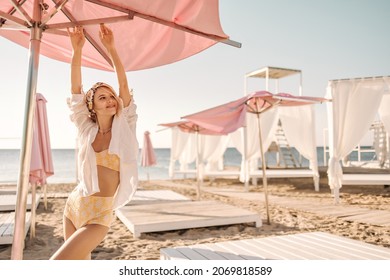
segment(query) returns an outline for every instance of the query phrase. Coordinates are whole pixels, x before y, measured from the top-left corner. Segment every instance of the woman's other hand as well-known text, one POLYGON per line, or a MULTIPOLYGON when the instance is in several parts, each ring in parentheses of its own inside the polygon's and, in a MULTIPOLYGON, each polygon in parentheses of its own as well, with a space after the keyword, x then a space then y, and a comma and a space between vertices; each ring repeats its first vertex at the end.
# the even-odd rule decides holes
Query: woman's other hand
POLYGON ((69 37, 70 37, 73 50, 81 50, 83 47, 85 42, 85 38, 83 28, 82 26, 77 26, 73 28, 73 31, 70 31, 68 27, 67 30, 69 37))
POLYGON ((100 24, 100 33, 99 31, 101 41, 104 46, 107 50, 109 52, 115 47, 114 40, 114 36, 112 30, 103 24, 100 24))

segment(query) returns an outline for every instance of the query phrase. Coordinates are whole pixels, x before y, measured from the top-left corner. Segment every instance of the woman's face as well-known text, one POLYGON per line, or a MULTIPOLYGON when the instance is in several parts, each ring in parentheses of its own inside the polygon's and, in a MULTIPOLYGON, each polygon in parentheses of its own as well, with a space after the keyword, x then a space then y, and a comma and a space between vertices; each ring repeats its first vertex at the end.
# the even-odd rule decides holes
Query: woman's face
POLYGON ((99 87, 94 95, 94 110, 98 116, 104 116, 102 115, 110 116, 114 116, 117 112, 118 107, 118 103, 113 93, 106 87, 99 87))

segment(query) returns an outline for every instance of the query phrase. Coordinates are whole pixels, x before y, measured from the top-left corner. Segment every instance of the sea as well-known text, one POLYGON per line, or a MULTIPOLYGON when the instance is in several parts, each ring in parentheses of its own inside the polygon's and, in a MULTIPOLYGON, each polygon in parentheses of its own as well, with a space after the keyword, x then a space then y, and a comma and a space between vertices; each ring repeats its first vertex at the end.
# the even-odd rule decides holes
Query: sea
MULTIPOLYGON (((48 183, 72 183, 76 182, 76 154, 74 149, 52 149, 53 162, 54 170, 54 174, 47 179, 48 183)), ((168 171, 170 160, 170 148, 154 148, 157 164, 149 167, 143 167, 138 163, 139 180, 151 180, 170 179, 168 171)), ((17 183, 20 166, 20 150, 16 149, 0 149, 0 184, 17 183)), ((231 147, 226 150, 224 156, 224 165, 226 166, 239 168, 241 163, 241 155, 235 148, 231 147)), ((323 147, 317 147, 318 166, 325 166, 324 159, 324 151, 323 147)), ((301 162, 301 167, 308 167, 309 163, 305 158, 299 157, 299 153, 293 148, 293 153, 296 159, 301 162)), ((276 154, 272 153, 267 153, 266 157, 268 166, 276 165, 276 154)), ((375 152, 363 153, 361 160, 369 161, 375 158, 375 152)), ((350 153, 350 160, 358 160, 357 152, 350 153)), ((196 164, 192 163, 189 167, 194 168, 196 164)), ((191 175, 187 175, 187 178, 191 178, 191 175)), ((178 162, 176 166, 178 169, 178 162)))

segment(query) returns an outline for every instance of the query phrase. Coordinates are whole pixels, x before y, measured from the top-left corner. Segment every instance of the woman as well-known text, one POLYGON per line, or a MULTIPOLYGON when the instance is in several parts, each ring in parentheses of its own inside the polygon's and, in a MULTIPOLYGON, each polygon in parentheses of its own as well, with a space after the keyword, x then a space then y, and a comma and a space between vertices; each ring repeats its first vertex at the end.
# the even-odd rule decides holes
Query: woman
POLYGON ((82 27, 76 27, 72 31, 68 30, 73 50, 71 66, 71 85, 72 97, 69 103, 71 118, 78 130, 79 146, 78 165, 80 182, 69 196, 64 211, 64 243, 50 259, 91 259, 91 253, 105 237, 114 218, 114 210, 124 205, 130 200, 136 189, 138 181, 137 165, 138 143, 136 137, 136 106, 133 102, 132 92, 129 88, 125 72, 116 50, 112 31, 102 23, 100 27, 100 38, 110 57, 114 67, 119 85, 119 97, 112 87, 104 83, 96 83, 85 95, 82 90, 81 67, 82 48, 85 42, 85 38, 82 27))

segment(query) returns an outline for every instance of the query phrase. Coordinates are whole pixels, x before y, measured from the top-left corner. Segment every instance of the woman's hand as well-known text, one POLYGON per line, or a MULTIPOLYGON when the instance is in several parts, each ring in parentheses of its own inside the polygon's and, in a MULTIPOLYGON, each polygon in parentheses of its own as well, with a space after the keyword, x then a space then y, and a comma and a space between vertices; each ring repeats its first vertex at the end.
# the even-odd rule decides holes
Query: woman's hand
POLYGON ((113 49, 115 48, 114 36, 112 30, 103 24, 100 24, 100 33, 99 31, 101 41, 104 46, 107 50, 109 52, 113 49))
POLYGON ((85 38, 83 28, 82 26, 77 26, 73 28, 73 31, 70 31, 68 27, 67 30, 69 37, 70 37, 73 50, 81 50, 83 47, 85 42, 85 38))

